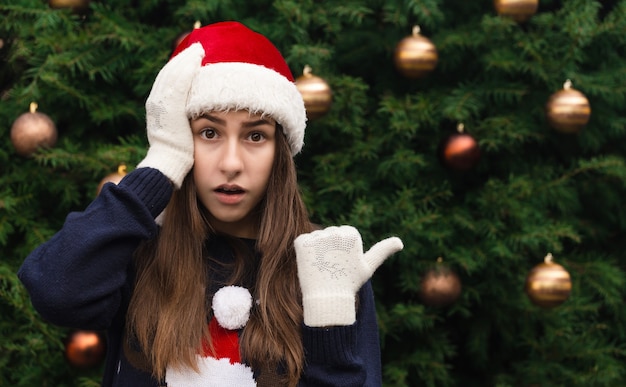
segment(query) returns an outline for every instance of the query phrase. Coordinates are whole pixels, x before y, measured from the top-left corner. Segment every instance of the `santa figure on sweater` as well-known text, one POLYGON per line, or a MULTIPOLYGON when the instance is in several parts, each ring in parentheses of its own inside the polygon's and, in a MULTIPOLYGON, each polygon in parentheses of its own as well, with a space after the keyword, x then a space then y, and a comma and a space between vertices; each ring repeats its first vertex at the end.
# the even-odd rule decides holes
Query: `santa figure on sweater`
POLYGON ((191 369, 168 368, 166 372, 166 382, 168 387, 226 387, 230 386, 245 387, 257 386, 252 369, 241 362, 239 347, 239 337, 238 330, 245 326, 249 318, 252 305, 252 297, 247 289, 236 286, 226 286, 217 291, 213 298, 212 306, 214 314, 209 324, 209 330, 212 342, 212 350, 207 343, 203 344, 202 353, 197 355, 198 372, 191 369))

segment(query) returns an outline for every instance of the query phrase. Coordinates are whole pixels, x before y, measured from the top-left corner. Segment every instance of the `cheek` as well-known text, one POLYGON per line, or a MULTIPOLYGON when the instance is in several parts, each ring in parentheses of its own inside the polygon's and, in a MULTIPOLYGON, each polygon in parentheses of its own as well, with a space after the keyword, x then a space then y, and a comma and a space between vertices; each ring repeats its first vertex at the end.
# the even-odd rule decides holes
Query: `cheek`
POLYGON ((269 179, 273 165, 274 159, 274 154, 273 149, 270 153, 269 151, 261 157, 255 159, 254 165, 255 165, 256 172, 259 176, 263 176, 263 178, 266 184, 269 179))
POLYGON ((215 160, 212 159, 210 152, 202 151, 198 151, 197 146, 194 153, 194 161, 193 172, 194 178, 196 182, 200 182, 206 179, 212 172, 216 164, 215 160))

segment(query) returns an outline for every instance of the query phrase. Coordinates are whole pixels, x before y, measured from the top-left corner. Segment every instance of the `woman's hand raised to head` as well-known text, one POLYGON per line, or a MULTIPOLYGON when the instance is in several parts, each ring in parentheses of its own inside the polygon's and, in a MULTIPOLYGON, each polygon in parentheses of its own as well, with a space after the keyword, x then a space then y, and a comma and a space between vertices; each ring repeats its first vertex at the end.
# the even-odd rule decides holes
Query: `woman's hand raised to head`
POLYGON ((185 112, 185 108, 192 81, 200 68, 205 52, 200 43, 194 43, 169 61, 158 74, 146 103, 147 134, 150 145, 146 156, 136 167, 151 167, 159 170, 170 179, 176 188, 180 188, 183 180, 193 165, 194 159, 194 150, 193 139, 189 122, 185 112))

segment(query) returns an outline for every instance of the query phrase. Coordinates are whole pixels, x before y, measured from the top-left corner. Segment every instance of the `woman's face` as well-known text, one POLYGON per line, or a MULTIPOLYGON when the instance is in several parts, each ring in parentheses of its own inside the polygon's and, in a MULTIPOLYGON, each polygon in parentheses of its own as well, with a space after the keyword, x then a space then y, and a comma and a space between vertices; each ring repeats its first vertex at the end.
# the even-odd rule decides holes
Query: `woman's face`
POLYGON ((194 162, 193 175, 197 189, 198 198, 208 211, 211 225, 217 231, 240 237, 256 238, 258 230, 255 216, 251 213, 263 198, 265 194, 274 159, 276 144, 276 123, 273 119, 244 111, 209 112, 190 122, 194 140, 194 162))

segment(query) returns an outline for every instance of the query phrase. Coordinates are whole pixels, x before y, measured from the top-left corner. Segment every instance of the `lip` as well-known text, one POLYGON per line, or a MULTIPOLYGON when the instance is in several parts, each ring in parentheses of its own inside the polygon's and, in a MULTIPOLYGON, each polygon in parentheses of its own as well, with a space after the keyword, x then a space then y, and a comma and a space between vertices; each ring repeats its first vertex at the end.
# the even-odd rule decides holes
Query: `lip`
POLYGON ((239 186, 235 185, 229 185, 225 184, 217 187, 214 192, 218 201, 223 204, 230 205, 237 204, 242 201, 246 193, 244 189, 239 186))

